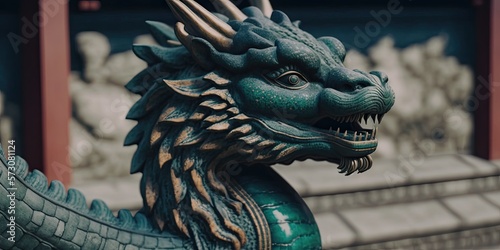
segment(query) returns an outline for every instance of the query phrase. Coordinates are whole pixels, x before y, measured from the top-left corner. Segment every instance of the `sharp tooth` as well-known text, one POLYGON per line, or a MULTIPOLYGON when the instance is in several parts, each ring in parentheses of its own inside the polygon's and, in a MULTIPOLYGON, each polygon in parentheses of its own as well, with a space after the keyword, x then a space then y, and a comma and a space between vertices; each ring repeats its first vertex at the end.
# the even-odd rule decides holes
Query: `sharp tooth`
POLYGON ((365 140, 368 140, 369 133, 365 131, 365 140))
POLYGON ((380 114, 378 118, 379 122, 380 124, 385 114, 380 114))
POLYGON ((358 141, 363 141, 363 135, 361 134, 360 133, 358 141))
POLYGON ((357 118, 357 120, 360 124, 362 121, 362 119, 363 115, 361 114, 359 114, 357 118))
POLYGON ((365 124, 367 124, 369 116, 369 114, 365 114, 364 117, 365 124))
POLYGON ((338 136, 340 132, 340 128, 341 127, 337 128, 336 135, 338 136))
POLYGON ((376 119, 376 114, 372 114, 371 117, 373 122, 376 123, 375 117, 376 119))
POLYGON ((346 130, 343 137, 345 138, 346 137, 348 133, 347 130, 346 130))
POLYGON ((353 137, 353 141, 356 141, 357 133, 358 132, 355 132, 353 137))
POLYGON ((375 127, 374 132, 372 137, 373 137, 374 140, 376 137, 377 132, 378 128, 379 127, 375 127))

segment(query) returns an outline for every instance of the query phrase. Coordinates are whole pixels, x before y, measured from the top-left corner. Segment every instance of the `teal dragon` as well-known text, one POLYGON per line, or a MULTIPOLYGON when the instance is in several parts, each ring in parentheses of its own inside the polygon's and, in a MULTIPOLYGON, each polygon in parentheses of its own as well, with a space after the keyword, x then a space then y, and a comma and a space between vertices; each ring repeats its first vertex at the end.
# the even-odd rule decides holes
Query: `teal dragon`
POLYGON ((130 110, 128 117, 138 122, 126 138, 125 145, 138 144, 131 166, 131 173, 142 173, 140 188, 144 206, 135 214, 123 209, 115 216, 102 201, 94 200, 89 208, 84 197, 78 190, 66 190, 58 180, 48 184, 44 175, 37 171, 29 172, 27 163, 18 157, 13 161, 2 156, 0 166, 0 249, 304 249, 321 249, 319 232, 312 214, 299 196, 270 166, 277 163, 288 164, 295 160, 312 159, 336 163, 342 174, 367 171, 372 165, 371 153, 377 148, 376 129, 361 128, 362 119, 381 120, 394 104, 394 96, 384 73, 350 70, 344 67, 345 48, 340 41, 332 37, 316 38, 300 29, 298 22, 292 22, 283 12, 273 11, 269 1, 252 1, 253 6, 240 10, 230 0, 213 0, 217 13, 211 13, 193 0, 167 0, 168 4, 179 21, 174 28, 158 22, 147 22, 158 45, 136 45, 133 49, 136 55, 148 63, 148 67, 129 82, 126 88, 142 97, 130 110), (11 225, 10 200, 4 197, 15 197, 15 226, 11 225), (17 190, 11 195, 8 180, 14 175, 17 190), (15 237, 10 237, 11 230, 15 228, 15 237))

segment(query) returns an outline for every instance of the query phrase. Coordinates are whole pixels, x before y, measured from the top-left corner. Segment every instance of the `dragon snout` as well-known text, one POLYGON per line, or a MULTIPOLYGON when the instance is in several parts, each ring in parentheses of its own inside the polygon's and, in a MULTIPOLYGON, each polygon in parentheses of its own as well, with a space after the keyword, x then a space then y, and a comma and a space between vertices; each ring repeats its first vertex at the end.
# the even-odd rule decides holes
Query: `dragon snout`
POLYGON ((375 76, 379 78, 380 82, 378 90, 383 101, 383 105, 381 106, 385 107, 385 109, 384 113, 389 111, 393 105, 395 100, 394 92, 388 83, 388 77, 385 73, 378 71, 371 71, 370 74, 375 76))
POLYGON ((345 68, 337 68, 329 71, 329 80, 324 91, 320 97, 320 107, 326 114, 340 116, 355 114, 362 110, 367 111, 364 113, 380 114, 384 114, 390 110, 394 103, 394 93, 388 83, 388 77, 385 73, 378 71, 372 71, 369 73, 359 70, 352 70, 345 68))
POLYGON ((332 88, 338 91, 350 93, 367 87, 381 86, 384 87, 387 85, 388 79, 387 75, 385 73, 377 71, 372 71, 369 73, 356 69, 352 70, 345 68, 337 68, 329 72, 328 83, 326 87, 332 88))
POLYGON ((388 77, 385 73, 378 71, 373 71, 369 72, 370 74, 375 76, 379 78, 381 83, 385 86, 387 83, 389 79, 388 77))
POLYGON ((371 70, 370 75, 376 76, 380 81, 380 82, 378 90, 383 101, 383 107, 385 107, 385 111, 383 112, 388 112, 393 105, 395 100, 394 93, 392 89, 389 85, 388 83, 389 79, 387 75, 385 73, 378 71, 372 71, 371 70))

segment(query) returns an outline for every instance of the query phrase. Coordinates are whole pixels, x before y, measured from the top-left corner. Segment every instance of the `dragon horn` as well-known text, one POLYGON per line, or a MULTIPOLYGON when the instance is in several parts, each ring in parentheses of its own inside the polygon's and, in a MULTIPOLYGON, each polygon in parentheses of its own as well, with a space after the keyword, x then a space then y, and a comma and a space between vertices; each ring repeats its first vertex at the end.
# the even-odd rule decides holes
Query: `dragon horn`
POLYGON ((189 6, 190 9, 194 11, 197 15, 205 20, 210 26, 215 28, 227 37, 230 38, 234 37, 236 33, 229 25, 220 19, 200 5, 195 1, 189 0, 182 0, 183 3, 189 6))
POLYGON ((218 12, 224 15, 225 15, 231 19, 239 21, 242 21, 248 18, 242 11, 229 0, 210 0, 210 1, 217 11, 218 12))
POLYGON ((266 17, 270 17, 273 11, 272 5, 271 4, 269 0, 250 0, 251 5, 256 7, 259 8, 266 17))
POLYGON ((189 43, 193 39, 186 35, 186 31, 192 35, 204 38, 208 41, 215 47, 220 50, 224 50, 226 51, 230 49, 232 44, 232 38, 225 36, 223 33, 227 32, 231 27, 222 21, 213 23, 217 29, 213 28, 210 24, 216 20, 213 19, 207 22, 197 15, 187 6, 179 0, 168 0, 167 2, 175 15, 185 26, 179 25, 176 26, 176 34, 181 35, 180 39, 183 43, 185 41, 189 43), (221 30, 225 30, 222 34, 221 30))
POLYGON ((180 42, 187 48, 190 49, 192 46, 192 40, 195 38, 187 32, 186 32, 184 23, 178 22, 175 26, 175 33, 180 42))

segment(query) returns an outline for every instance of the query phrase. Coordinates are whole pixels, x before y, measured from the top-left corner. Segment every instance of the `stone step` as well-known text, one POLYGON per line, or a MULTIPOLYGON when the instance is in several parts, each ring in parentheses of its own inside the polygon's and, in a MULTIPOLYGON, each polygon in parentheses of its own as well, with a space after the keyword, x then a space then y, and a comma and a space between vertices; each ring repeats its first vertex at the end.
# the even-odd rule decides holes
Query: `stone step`
POLYGON ((376 161, 372 169, 366 173, 347 177, 337 174, 331 165, 308 161, 287 166, 275 166, 278 171, 300 192, 313 212, 321 232, 323 249, 483 249, 500 249, 500 191, 499 162, 490 162, 466 155, 447 155, 430 157, 412 165, 396 160, 386 160, 376 161), (407 172, 402 172, 400 168, 406 168, 407 172))
POLYGON ((431 200, 444 197, 491 191, 500 190, 500 166, 484 160, 468 155, 443 155, 426 158, 419 161, 387 160, 375 161, 373 167, 369 171, 359 175, 345 176, 339 174, 331 163, 308 161, 294 163, 290 166, 279 165, 274 167, 301 195, 314 213, 319 213, 364 207, 369 207, 416 201, 431 200))
POLYGON ((420 237, 397 240, 371 244, 356 246, 352 246, 344 248, 327 248, 323 247, 323 249, 364 250, 390 250, 394 249, 403 250, 413 249, 424 250, 456 250, 460 249, 467 250, 496 250, 500 249, 500 226, 495 226, 491 227, 487 227, 453 232, 420 237))
POLYGON ((426 184, 419 184, 366 191, 359 191, 351 193, 346 193, 316 196, 303 197, 313 213, 319 213, 337 210, 378 206, 417 201, 433 200, 445 197, 449 197, 463 195, 473 193, 479 193, 491 191, 500 190, 500 177, 498 176, 476 178, 426 184))
POLYGON ((477 194, 470 194, 425 201, 421 201, 383 206, 341 210, 314 214, 320 230, 324 249, 341 249, 347 247, 351 249, 420 249, 414 246, 430 245, 424 249, 475 249, 495 245, 500 246, 500 191, 477 194), (463 237, 469 239, 464 242, 463 237), (468 247, 472 243, 474 248, 468 247))
POLYGON ((451 154, 453 155, 442 155, 432 156, 424 158, 412 159, 403 158, 399 159, 383 159, 375 160, 372 168, 367 172, 360 174, 354 174, 347 176, 337 173, 336 165, 328 162, 317 162, 312 160, 308 160, 300 162, 297 161, 288 166, 282 165, 278 165, 272 166, 304 197, 345 193, 419 184, 433 183, 490 176, 500 174, 500 165, 469 155, 451 154))

